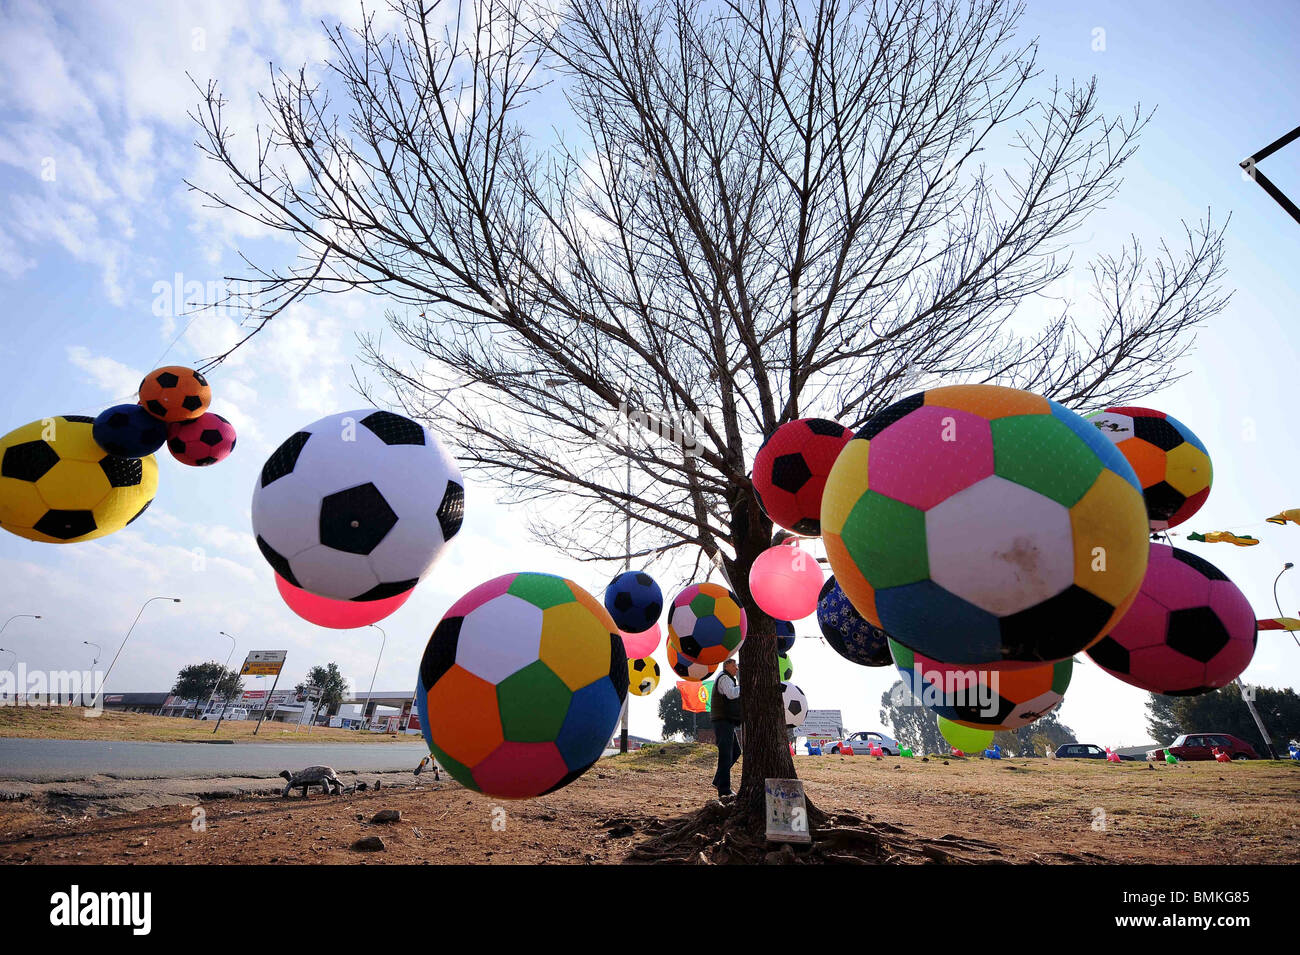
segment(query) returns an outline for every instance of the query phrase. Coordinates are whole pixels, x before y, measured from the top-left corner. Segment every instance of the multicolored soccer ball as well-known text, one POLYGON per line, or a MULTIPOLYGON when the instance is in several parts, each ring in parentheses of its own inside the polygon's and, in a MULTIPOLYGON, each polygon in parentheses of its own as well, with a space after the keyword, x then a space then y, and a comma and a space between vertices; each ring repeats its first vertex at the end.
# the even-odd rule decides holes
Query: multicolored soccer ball
POLYGON ((1059 706, 1072 677, 1073 658, 1038 667, 1010 670, 964 668, 929 659, 891 640, 889 649, 904 683, 913 699, 944 718, 966 726, 999 731, 1018 729, 1048 714, 1059 706))
POLYGON ((1149 567, 1136 601, 1110 633, 1087 651, 1092 660, 1116 678, 1152 693, 1177 696, 1196 695, 1225 686, 1242 673, 1253 658, 1257 641, 1257 625, 1248 599, 1220 570, 1199 556, 1167 545, 1152 543, 1149 567))
POLYGON ((608 585, 604 594, 604 604, 620 630, 639 634, 649 629, 657 622, 663 607, 663 594, 657 582, 647 573, 636 571, 628 571, 618 575, 608 585))
POLYGON ((1141 485, 1152 530, 1165 530, 1184 522, 1200 509, 1211 490, 1213 471, 1207 449, 1197 436, 1184 424, 1163 412, 1139 407, 1112 407, 1089 417, 1089 421, 1118 448, 1133 467, 1141 485))
POLYGON ((120 457, 140 458, 152 454, 162 446, 167 437, 167 426, 139 405, 121 404, 109 408, 95 418, 92 427, 92 434, 97 444, 107 453, 120 457))
POLYGON ((1060 405, 1028 392, 994 385, 940 387, 906 397, 873 416, 839 456, 828 480, 822 506, 823 540, 838 584, 864 618, 913 650, 944 662, 995 667, 1031 666, 1064 659, 1096 642, 1114 626, 1135 598, 1146 568, 1148 536, 1146 509, 1135 472, 1116 447, 1089 422, 1060 405))
POLYGON ((139 388, 139 404, 155 417, 165 422, 192 420, 206 411, 211 401, 211 390, 207 379, 199 372, 183 366, 164 366, 146 375, 139 388))
POLYGON ((185 465, 200 467, 208 466, 224 459, 235 449, 237 438, 233 425, 225 418, 212 412, 206 412, 192 421, 174 422, 167 426, 167 443, 169 451, 176 460, 185 465))
POLYGON ((660 680, 661 672, 659 665, 653 658, 647 657, 628 660, 629 685, 629 692, 636 696, 647 696, 654 692, 660 680))
POLYGON ((158 487, 158 471, 155 457, 119 457, 106 452, 93 437, 93 419, 87 416, 63 415, 31 422, 0 438, 0 527, 29 540, 53 543, 70 543, 100 538, 125 527, 139 517, 151 503, 158 487))
POLYGON ((289 583, 322 597, 343 600, 380 600, 413 588, 428 571, 449 541, 461 528, 464 503, 463 479, 456 461, 420 423, 390 412, 368 409, 324 417, 291 436, 270 456, 261 471, 252 499, 252 525, 260 551, 275 571, 289 583))
POLYGON ((778 677, 779 681, 785 683, 791 680, 793 673, 793 668, 792 663, 789 658, 785 653, 778 653, 778 677))
POLYGON ((787 653, 793 648, 796 638, 795 628, 793 623, 789 621, 779 620, 775 620, 775 634, 779 653, 787 653))
POLYGON ((792 683, 782 683, 780 688, 782 695, 782 706, 785 722, 787 728, 795 728, 803 724, 807 716, 808 708, 807 698, 801 689, 792 683))
POLYGON ((747 622, 746 613, 732 593, 721 585, 709 582, 690 584, 674 598, 669 610, 669 645, 679 650, 692 661, 709 666, 717 666, 738 650, 746 635, 747 622))
POLYGON ((515 572, 484 583, 456 601, 434 630, 420 662, 417 705, 422 732, 433 756, 462 786, 497 798, 529 798, 557 790, 580 776, 599 759, 617 724, 628 689, 628 661, 613 622, 599 601, 572 581, 548 574, 515 572))
POLYGON ((752 473, 753 486, 760 505, 774 523, 804 536, 814 536, 820 533, 821 499, 829 472, 841 450, 853 437, 852 431, 833 421, 815 418, 793 420, 780 426, 764 443, 755 457, 752 473))
POLYGON ((705 664, 688 656, 680 651, 670 640, 667 646, 667 662, 670 669, 681 678, 689 682, 699 682, 707 679, 715 673, 720 664, 705 664))
POLYGON ((822 634, 828 643, 839 655, 856 664, 869 667, 887 666, 891 661, 887 634, 867 621, 857 610, 839 586, 834 577, 829 577, 821 589, 817 606, 817 621, 822 634))

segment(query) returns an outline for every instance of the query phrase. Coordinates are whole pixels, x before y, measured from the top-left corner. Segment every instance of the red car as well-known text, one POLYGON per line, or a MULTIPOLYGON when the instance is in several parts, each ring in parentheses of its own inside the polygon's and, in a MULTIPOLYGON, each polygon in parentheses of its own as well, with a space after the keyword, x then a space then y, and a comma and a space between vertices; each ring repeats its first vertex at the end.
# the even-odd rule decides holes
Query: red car
POLYGON ((1252 745, 1232 735, 1221 733, 1181 734, 1169 747, 1156 749, 1147 753, 1147 759, 1153 761, 1163 761, 1170 752, 1179 759, 1189 761, 1214 759, 1213 749, 1217 748, 1225 752, 1234 760, 1260 758, 1252 745))

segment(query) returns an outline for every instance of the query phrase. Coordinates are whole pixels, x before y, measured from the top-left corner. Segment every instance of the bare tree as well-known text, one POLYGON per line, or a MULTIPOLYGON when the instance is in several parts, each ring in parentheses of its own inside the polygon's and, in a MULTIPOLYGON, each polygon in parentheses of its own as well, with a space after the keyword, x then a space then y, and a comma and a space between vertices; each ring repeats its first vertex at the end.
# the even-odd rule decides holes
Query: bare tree
POLYGON ((405 359, 378 337, 363 338, 364 357, 406 410, 455 435, 462 461, 482 469, 519 501, 563 501, 563 511, 534 509, 534 531, 572 555, 601 561, 623 556, 609 543, 626 514, 637 524, 634 559, 681 557, 717 564, 748 609, 751 633, 742 650, 746 746, 739 806, 760 811, 764 778, 794 776, 779 706, 773 623, 751 601, 747 573, 774 530, 754 498, 747 465, 762 438, 789 419, 816 413, 853 426, 924 381, 996 382, 1030 389, 1077 408, 1142 397, 1170 381, 1196 326, 1222 309, 1222 228, 1184 225, 1185 248, 1146 255, 1136 240, 1091 264, 1091 320, 1081 320, 1067 300, 1049 320, 1026 323, 1022 305, 1049 297, 1071 271, 1068 249, 1087 217, 1114 196, 1148 115, 1104 116, 1094 87, 1043 83, 1032 43, 1015 39, 1020 7, 1004 0, 724 0, 571 0, 558 11, 522 0, 472 0, 455 9, 397 0, 398 28, 328 29, 333 59, 319 84, 304 71, 272 73, 263 101, 269 122, 257 131, 256 159, 238 161, 217 85, 201 88, 199 147, 229 172, 231 188, 208 198, 294 237, 302 256, 286 267, 249 263, 256 307, 249 335, 303 296, 359 289, 384 296, 405 359), (539 121, 539 108, 565 116, 557 131, 539 121))

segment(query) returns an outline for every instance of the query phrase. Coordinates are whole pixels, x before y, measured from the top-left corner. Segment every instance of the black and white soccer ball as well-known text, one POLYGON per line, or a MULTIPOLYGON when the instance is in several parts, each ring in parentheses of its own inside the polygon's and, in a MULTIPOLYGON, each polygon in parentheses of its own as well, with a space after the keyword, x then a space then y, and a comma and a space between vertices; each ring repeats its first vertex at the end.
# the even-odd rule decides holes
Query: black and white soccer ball
POLYGON ((808 703, 806 697, 801 689, 792 683, 781 682, 782 705, 786 726, 791 729, 802 725, 806 718, 808 709, 808 703))
POLYGON ((460 470, 452 455, 420 423, 391 412, 368 409, 327 416, 293 434, 267 459, 254 489, 251 520, 259 549, 273 569, 289 583, 325 598, 360 601, 386 599, 411 589, 427 574, 448 541, 461 529, 465 488, 460 470))

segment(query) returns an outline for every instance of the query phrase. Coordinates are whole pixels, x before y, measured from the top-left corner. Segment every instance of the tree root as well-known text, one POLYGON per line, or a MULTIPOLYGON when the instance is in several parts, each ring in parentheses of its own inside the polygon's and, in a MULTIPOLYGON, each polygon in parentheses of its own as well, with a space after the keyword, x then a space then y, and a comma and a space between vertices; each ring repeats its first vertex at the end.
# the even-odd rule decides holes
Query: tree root
POLYGON ((829 813, 809 806, 812 845, 768 843, 765 837, 764 816, 740 806, 713 800, 692 814, 643 828, 642 832, 650 837, 634 846, 624 861, 631 863, 666 864, 956 864, 1007 863, 1000 849, 990 843, 949 834, 937 839, 919 836, 889 823, 871 821, 849 812, 829 813))

